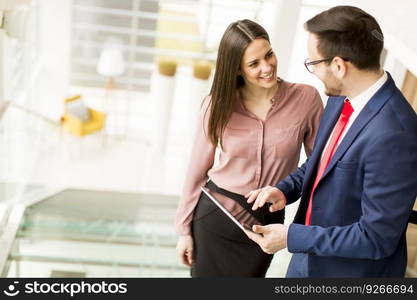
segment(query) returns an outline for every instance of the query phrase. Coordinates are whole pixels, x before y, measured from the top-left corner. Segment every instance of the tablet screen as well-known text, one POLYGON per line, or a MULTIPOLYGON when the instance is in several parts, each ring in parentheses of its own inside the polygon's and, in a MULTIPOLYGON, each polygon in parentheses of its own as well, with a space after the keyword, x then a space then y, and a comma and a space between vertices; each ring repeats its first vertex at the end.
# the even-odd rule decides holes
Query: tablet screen
POLYGON ((253 233, 254 233, 249 226, 244 226, 221 204, 218 201, 209 191, 209 190, 204 187, 201 187, 201 190, 207 195, 209 199, 215 203, 233 222, 240 228, 244 231, 250 231, 253 233))

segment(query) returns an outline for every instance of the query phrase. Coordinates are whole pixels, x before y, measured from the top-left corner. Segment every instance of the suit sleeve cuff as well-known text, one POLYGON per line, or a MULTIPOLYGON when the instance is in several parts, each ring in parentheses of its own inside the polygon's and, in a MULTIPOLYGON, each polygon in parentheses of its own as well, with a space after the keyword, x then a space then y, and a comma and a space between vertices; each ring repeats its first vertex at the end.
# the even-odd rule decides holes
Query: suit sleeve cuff
POLYGON ((311 240, 311 231, 309 227, 309 226, 302 225, 300 224, 293 223, 289 225, 289 227, 287 237, 287 248, 289 252, 294 253, 304 253, 309 252, 309 247, 310 249, 309 243, 311 240))
POLYGON ((288 202, 290 198, 291 189, 288 185, 283 182, 281 182, 277 184, 276 187, 277 188, 282 191, 285 196, 288 202))

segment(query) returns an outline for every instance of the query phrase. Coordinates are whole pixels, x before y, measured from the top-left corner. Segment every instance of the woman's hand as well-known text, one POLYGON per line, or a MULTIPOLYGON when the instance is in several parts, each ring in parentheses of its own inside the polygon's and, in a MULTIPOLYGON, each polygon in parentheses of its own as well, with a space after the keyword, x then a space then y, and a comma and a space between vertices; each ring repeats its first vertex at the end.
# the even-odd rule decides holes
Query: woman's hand
POLYGON ((186 235, 184 236, 180 236, 178 240, 176 249, 181 259, 182 263, 190 267, 192 266, 193 260, 193 239, 191 235, 186 235))

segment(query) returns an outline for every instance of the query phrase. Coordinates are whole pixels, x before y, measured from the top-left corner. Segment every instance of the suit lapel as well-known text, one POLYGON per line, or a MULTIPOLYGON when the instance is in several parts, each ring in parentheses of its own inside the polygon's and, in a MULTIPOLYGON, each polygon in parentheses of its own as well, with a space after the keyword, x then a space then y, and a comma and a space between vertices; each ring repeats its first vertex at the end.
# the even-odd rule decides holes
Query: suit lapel
POLYGON ((336 164, 349 147, 360 133, 365 126, 376 116, 379 111, 392 95, 395 89, 395 83, 388 72, 388 79, 384 84, 374 95, 365 106, 353 123, 340 144, 336 150, 327 168, 324 173, 322 179, 334 168, 336 164))

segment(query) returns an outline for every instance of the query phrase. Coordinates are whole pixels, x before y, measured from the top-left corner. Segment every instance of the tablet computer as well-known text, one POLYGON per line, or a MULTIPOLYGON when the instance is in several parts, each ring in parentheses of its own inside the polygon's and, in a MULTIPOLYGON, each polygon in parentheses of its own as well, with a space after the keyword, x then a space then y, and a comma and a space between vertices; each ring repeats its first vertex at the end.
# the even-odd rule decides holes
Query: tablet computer
POLYGON ((219 203, 219 202, 209 191, 209 190, 204 187, 201 187, 201 190, 207 195, 209 199, 217 205, 238 227, 244 231, 246 230, 251 232, 255 234, 259 234, 252 231, 251 227, 245 224, 244 225, 239 222, 223 205, 219 203))

